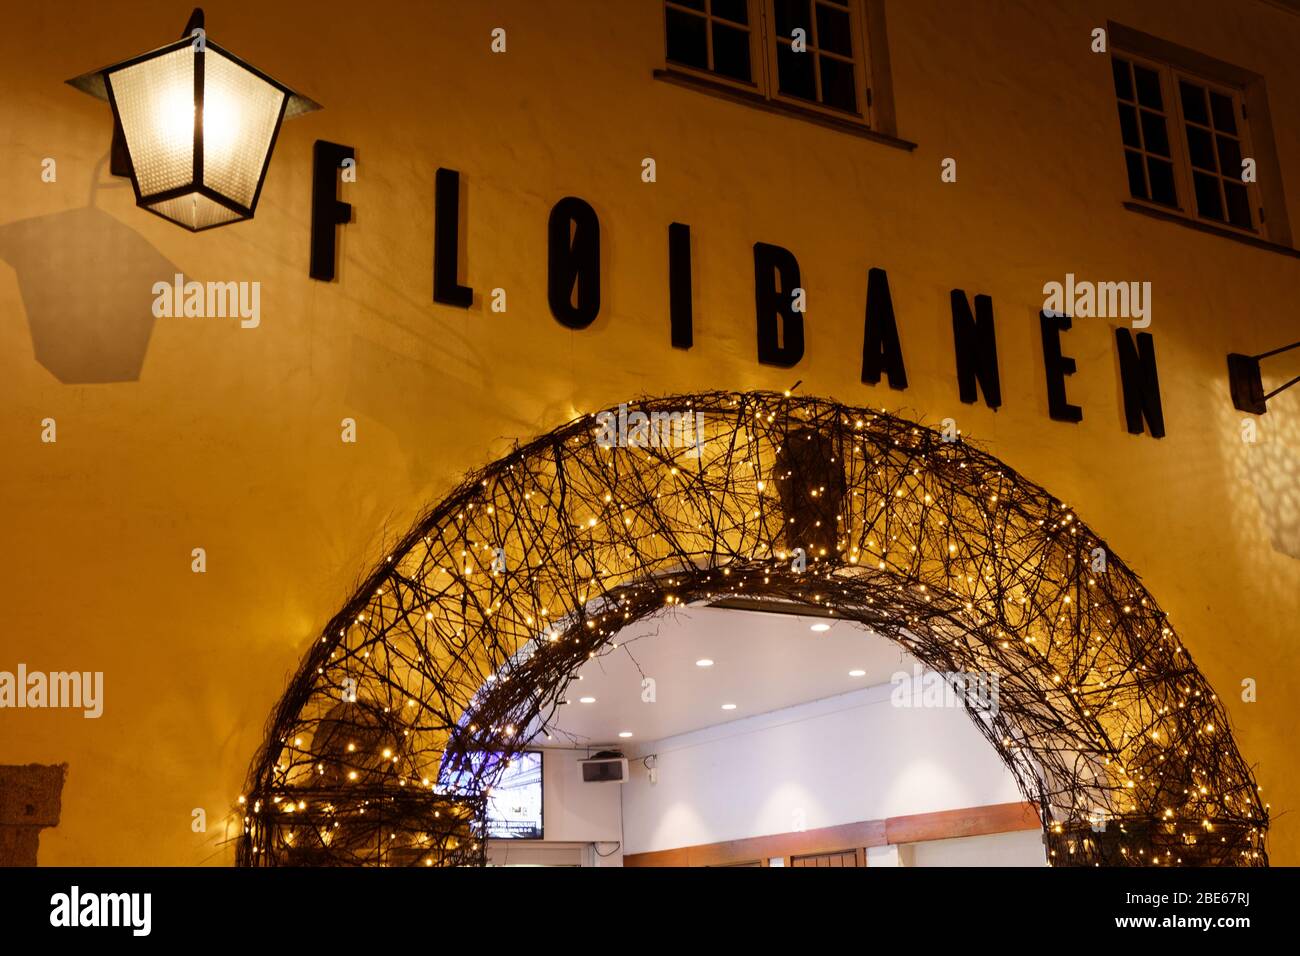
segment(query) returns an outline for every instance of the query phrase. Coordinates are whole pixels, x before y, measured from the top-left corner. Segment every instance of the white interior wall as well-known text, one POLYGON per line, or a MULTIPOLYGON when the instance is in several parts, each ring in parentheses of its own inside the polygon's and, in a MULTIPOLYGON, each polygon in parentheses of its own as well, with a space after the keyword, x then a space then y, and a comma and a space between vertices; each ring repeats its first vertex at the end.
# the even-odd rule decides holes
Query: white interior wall
POLYGON ((1022 831, 940 840, 914 844, 909 847, 907 865, 920 867, 995 866, 1047 866, 1041 830, 1022 831))
POLYGON ((892 685, 886 684, 745 719, 639 746, 638 755, 655 754, 658 781, 652 785, 641 760, 631 760, 631 780, 622 787, 624 852, 637 853, 904 815, 1019 801, 1023 799, 1014 779, 964 710, 953 708, 906 708, 891 706, 892 685))
MULTIPOLYGON (((624 785, 583 783, 579 763, 588 751, 546 748, 543 773, 545 841, 493 841, 493 861, 616 866, 624 855, 904 815, 1019 801, 1022 797, 1013 778, 963 709, 951 708, 902 708, 891 705, 892 686, 885 684, 629 748, 631 780, 624 785), (654 754, 658 781, 652 785, 642 757, 654 754)), ((1004 865, 1045 865, 1039 831, 1022 832, 919 843, 907 848, 907 866, 1004 865)))
MULTIPOLYGON (((587 750, 547 749, 543 753, 543 825, 545 842, 593 842, 615 844, 622 842, 620 785, 613 783, 583 783, 579 761, 589 756, 587 750)), ((601 853, 610 851, 611 846, 600 846, 601 853)))

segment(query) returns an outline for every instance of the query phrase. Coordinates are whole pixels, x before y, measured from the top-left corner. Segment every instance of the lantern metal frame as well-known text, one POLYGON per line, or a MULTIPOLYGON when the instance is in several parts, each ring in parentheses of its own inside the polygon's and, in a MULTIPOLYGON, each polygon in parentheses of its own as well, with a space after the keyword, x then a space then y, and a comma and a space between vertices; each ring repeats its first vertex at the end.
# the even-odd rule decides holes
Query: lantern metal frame
POLYGON ((204 29, 204 15, 201 8, 195 8, 180 39, 120 62, 81 75, 66 81, 71 86, 108 103, 112 111, 114 125, 110 172, 130 179, 138 206, 193 233, 253 219, 283 122, 322 108, 319 103, 295 91, 208 38, 204 29), (120 71, 186 48, 194 47, 196 57, 193 92, 195 109, 191 176, 187 183, 151 194, 143 194, 124 132, 119 107, 109 78, 120 71), (204 183, 204 88, 206 69, 206 53, 209 48, 282 93, 283 99, 266 148, 251 201, 246 207, 204 183), (155 204, 193 194, 197 194, 236 214, 237 218, 201 226, 190 226, 151 208, 155 204))

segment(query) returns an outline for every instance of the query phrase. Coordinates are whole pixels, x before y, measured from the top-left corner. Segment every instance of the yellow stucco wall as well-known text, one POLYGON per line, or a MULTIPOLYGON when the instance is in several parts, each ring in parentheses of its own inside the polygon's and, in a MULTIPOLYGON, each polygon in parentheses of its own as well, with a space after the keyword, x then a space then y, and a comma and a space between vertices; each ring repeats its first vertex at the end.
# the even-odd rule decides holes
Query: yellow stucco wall
MULTIPOLYGON (((1300 387, 1271 402, 1256 445, 1245 445, 1228 396, 1224 355, 1272 348, 1297 338, 1299 260, 1129 213, 1108 58, 1089 52, 1089 31, 1111 19, 1265 75, 1293 224, 1300 217, 1300 17, 1264 2, 1112 3, 994 3, 888 2, 888 21, 899 134, 920 145, 912 153, 665 84, 658 0, 267 4, 241 0, 206 5, 209 36, 326 107, 283 128, 255 221, 194 236, 136 208, 126 183, 95 169, 108 150, 109 110, 61 81, 171 39, 190 11, 176 4, 67 2, 8 8, 0 41, 0 447, 4 447, 1 667, 105 672, 104 717, 53 711, 0 711, 0 763, 68 762, 61 826, 42 833, 42 864, 228 863, 221 820, 236 795, 268 714, 309 642, 391 540, 466 470, 577 414, 632 397, 713 388, 786 388, 889 408, 933 423, 952 415, 967 435, 1071 504, 1147 582, 1226 705, 1274 812, 1300 808, 1294 761, 1300 675, 1293 651, 1300 591, 1300 501, 1300 387), (1037 318, 1043 283, 1070 273, 1096 280, 1149 280, 1168 438, 1125 433, 1111 321, 1078 319, 1064 343, 1080 367, 1067 389, 1086 417, 1077 427, 1048 419, 1037 318), (553 320, 546 305, 546 219, 552 203, 570 193, 587 199, 602 217, 604 307, 593 327, 575 334, 553 320), (793 371, 755 362, 751 245, 779 243, 798 255, 809 297, 806 356, 793 371), (957 401, 947 292, 954 286, 994 297, 1005 407, 996 413, 957 401), (340 231, 338 282, 308 279, 312 142, 319 137, 357 147, 358 181, 343 188, 357 220, 340 231), (261 327, 244 331, 229 319, 147 319, 148 292, 118 280, 151 273, 262 282, 261 327), (462 172, 470 311, 432 304, 433 181, 439 165, 462 172), (858 382, 866 270, 888 269, 911 385, 904 394, 858 382), (677 219, 693 226, 696 348, 686 354, 668 346, 667 224, 677 219), (482 299, 495 286, 508 290, 508 313, 492 314, 482 299), (139 363, 127 382, 71 384, 139 363), (958 183, 940 183, 940 159, 958 159, 958 183), (489 31, 507 28, 508 53, 489 52, 489 31), (341 418, 358 420, 358 444, 339 441, 341 418), (190 572, 192 548, 207 549, 208 573, 190 572), (191 832, 191 809, 207 810, 208 833, 191 832), (57 419, 57 444, 39 441, 45 417, 57 419), (42 158, 57 159, 57 183, 41 182, 42 158), (1239 700, 1245 677, 1258 680, 1258 702, 1239 700), (658 182, 640 181, 645 156, 657 159, 658 182)), ((1300 822, 1279 817, 1269 842, 1274 862, 1300 865, 1300 822)))

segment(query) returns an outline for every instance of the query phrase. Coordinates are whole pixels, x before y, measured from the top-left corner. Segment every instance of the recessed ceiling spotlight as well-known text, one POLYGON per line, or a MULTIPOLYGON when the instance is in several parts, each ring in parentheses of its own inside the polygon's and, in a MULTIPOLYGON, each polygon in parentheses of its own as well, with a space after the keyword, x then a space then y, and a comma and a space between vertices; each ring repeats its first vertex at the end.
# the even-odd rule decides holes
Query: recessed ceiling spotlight
POLYGON ((714 660, 707 658, 702 658, 695 662, 697 667, 706 668, 714 665, 714 660))
POLYGON ((633 735, 633 733, 629 731, 622 731, 617 735, 621 738, 631 738, 633 735))
POLYGON ((587 696, 589 697, 582 697, 579 699, 580 703, 587 704, 591 704, 596 702, 596 698, 587 696))
POLYGON ((825 623, 817 623, 812 625, 810 629, 814 632, 824 632, 830 630, 830 625, 825 623))
POLYGON ((858 677, 862 677, 866 674, 865 670, 859 669, 849 670, 849 676, 857 678, 858 677))
POLYGON ((728 711, 736 709, 737 705, 733 703, 724 703, 721 709, 728 711))

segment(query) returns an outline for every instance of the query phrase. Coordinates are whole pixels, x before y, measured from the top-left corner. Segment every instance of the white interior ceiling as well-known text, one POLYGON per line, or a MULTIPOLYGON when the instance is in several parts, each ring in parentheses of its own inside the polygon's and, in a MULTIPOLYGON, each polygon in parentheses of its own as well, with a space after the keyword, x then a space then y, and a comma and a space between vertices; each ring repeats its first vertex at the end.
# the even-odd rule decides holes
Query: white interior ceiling
POLYGON ((897 670, 911 670, 913 659, 894 643, 855 624, 828 618, 696 606, 674 610, 624 629, 615 639, 618 645, 581 667, 550 724, 531 741, 541 746, 635 745, 888 682, 897 670), (642 676, 654 679, 654 702, 643 701, 642 676), (828 631, 812 631, 813 625, 829 625, 828 631), (710 667, 696 664, 706 659, 714 662, 710 667))

